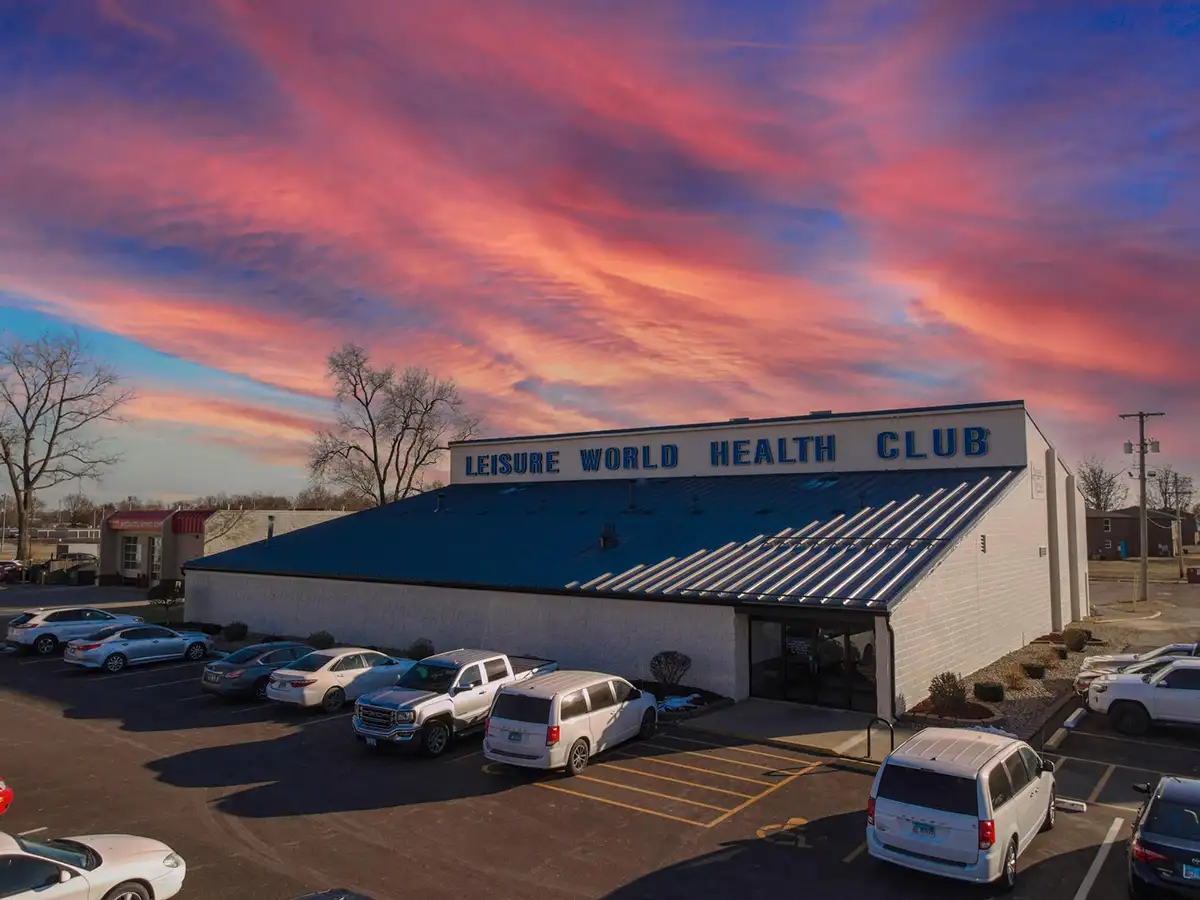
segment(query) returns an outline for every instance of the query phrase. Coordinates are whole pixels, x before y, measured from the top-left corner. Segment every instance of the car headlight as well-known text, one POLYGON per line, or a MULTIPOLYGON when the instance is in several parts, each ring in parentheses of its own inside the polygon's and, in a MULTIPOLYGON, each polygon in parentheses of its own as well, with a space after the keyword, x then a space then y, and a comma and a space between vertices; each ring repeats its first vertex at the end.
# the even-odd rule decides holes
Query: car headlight
POLYGON ((414 711, 399 711, 396 715, 396 721, 399 723, 412 723, 414 719, 414 711))
POLYGON ((177 868, 183 866, 183 859, 173 852, 164 857, 163 864, 169 868, 177 868))
POLYGON ((1098 682, 1093 682, 1092 685, 1093 690, 1097 693, 1102 693, 1106 691, 1108 687, 1106 684, 1098 682))

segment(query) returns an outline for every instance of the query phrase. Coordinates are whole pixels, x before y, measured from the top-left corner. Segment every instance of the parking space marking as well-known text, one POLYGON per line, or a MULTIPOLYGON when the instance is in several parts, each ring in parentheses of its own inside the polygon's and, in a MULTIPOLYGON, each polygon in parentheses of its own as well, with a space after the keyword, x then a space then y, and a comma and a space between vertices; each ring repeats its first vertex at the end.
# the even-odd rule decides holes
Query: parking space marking
POLYGON ((787 777, 769 787, 754 797, 748 799, 734 808, 729 810, 705 826, 710 828, 720 824, 728 819, 797 779, 820 767, 822 763, 817 762, 810 765, 793 775, 787 777))
POLYGON ((188 661, 164 666, 160 666, 150 669, 145 669, 138 671, 126 672, 122 672, 114 674, 102 675, 90 680, 97 681, 152 674, 173 669, 201 664, 201 661, 188 661))
POLYGON ((36 664, 52 662, 63 662, 62 657, 51 657, 47 658, 24 661, 19 662, 18 665, 22 666, 36 664))
POLYGON ((708 791, 735 796, 745 799, 753 797, 753 794, 747 794, 722 788, 713 787, 695 782, 647 772, 606 762, 597 764, 597 767, 605 767, 647 778, 659 780, 700 788, 708 791))
POLYGON ((1075 895, 1073 900, 1085 900, 1096 880, 1114 841, 1125 820, 1119 817, 1114 820, 1101 844, 1093 861, 1075 895))
POLYGON ((1116 765, 1108 765, 1096 784, 1088 797, 1086 802, 1091 803, 1095 803, 1106 785, 1116 769, 1116 765))
POLYGON ((48 827, 41 827, 29 830, 18 833, 17 837, 23 837, 44 832, 48 830, 48 827))
POLYGON ((196 683, 196 678, 188 678, 186 679, 182 679, 164 682, 133 688, 132 691, 142 691, 150 689, 155 689, 166 686, 175 685, 183 683, 196 683))
POLYGON ((858 845, 855 849, 845 856, 841 861, 845 864, 852 862, 867 849, 867 845, 865 841, 858 845))
MULTIPOLYGON (((239 709, 231 709, 227 711, 231 715, 237 715, 249 712, 260 711, 266 709, 271 708, 271 704, 269 703, 260 703, 247 705, 239 709)), ((203 694, 199 696, 209 696, 203 694)))
POLYGON ((197 694, 190 696, 181 698, 177 698, 177 702, 188 702, 197 700, 206 699, 207 695, 203 694, 197 694))
POLYGON ((641 760, 697 772, 701 772, 719 777, 735 780, 767 787, 773 786, 781 782, 771 782, 734 775, 706 768, 691 766, 651 757, 620 753, 612 754, 622 759, 641 760))
POLYGON ((557 785, 550 784, 543 782, 535 782, 534 786, 567 794, 587 800, 604 803, 631 811, 651 815, 689 825, 702 828, 710 827, 705 823, 635 806, 606 798, 599 797, 570 790, 557 785))
POLYGON ((774 753, 706 741, 702 741, 668 734, 659 734, 656 738, 678 741, 703 746, 728 750, 781 760, 804 764, 810 761, 794 755, 787 755, 780 753, 774 753))
MULTIPOLYGON (((1110 765, 1107 761, 1056 753, 1052 754, 1057 759, 1070 760, 1094 765, 1105 766, 1110 765)), ((1154 771, 1161 775, 1166 776, 1188 779, 1192 779, 1196 778, 1196 773, 1180 773, 1161 769, 1155 767, 1152 769, 1144 769, 1140 771, 1154 771)), ((1126 765, 1119 765, 1118 767, 1137 771, 1135 767, 1126 765)))
POLYGON ((1194 750, 1195 748, 1184 745, 1144 739, 1093 732, 1085 732, 1077 731, 1071 735, 1080 738, 1096 738, 1116 742, 1137 744, 1150 747, 1183 750, 1194 750))
POLYGON ((577 775, 578 779, 601 784, 620 789, 653 796, 675 802, 680 802, 717 811, 724 812, 728 808, 692 800, 642 788, 635 787, 584 775, 577 775))
MULTIPOLYGON (((753 769, 762 773, 765 767, 762 763, 751 763, 738 760, 732 760, 709 753, 700 751, 682 750, 678 748, 647 742, 641 746, 670 751, 674 753, 691 755, 724 763, 753 769)), ((804 762, 800 760, 791 760, 795 762, 804 762)))

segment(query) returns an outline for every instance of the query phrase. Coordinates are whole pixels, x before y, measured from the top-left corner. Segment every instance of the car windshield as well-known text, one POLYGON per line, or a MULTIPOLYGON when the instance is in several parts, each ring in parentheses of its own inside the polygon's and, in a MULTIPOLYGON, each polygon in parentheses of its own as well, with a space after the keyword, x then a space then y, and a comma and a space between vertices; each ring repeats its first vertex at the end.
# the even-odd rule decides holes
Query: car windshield
POLYGON ((101 861, 99 856, 94 850, 80 843, 64 839, 53 839, 42 841, 31 840, 27 838, 15 837, 14 839, 24 852, 86 870, 92 870, 98 867, 101 861))
POLYGON ((9 620, 9 625, 19 625, 24 624, 30 621, 34 618, 34 614, 26 612, 19 615, 9 620))
POLYGON ((978 816, 978 795, 976 780, 892 763, 885 766, 876 797, 908 805, 964 815, 978 816))
POLYGON ((1144 831, 1159 835, 1190 841, 1200 841, 1200 803, 1183 803, 1161 799, 1152 805, 1150 812, 1142 827, 1144 831))
POLYGON ((1179 649, 1177 645, 1168 645, 1140 654, 1136 657, 1138 661, 1145 661, 1153 659, 1162 655, 1175 652, 1179 649))
POLYGON ((266 648, 260 647, 247 647, 236 651, 225 657, 223 661, 228 663, 239 664, 251 662, 267 652, 266 648))
POLYGON ((1145 674, 1152 673, 1171 663, 1174 660, 1170 658, 1159 658, 1136 663, 1128 667, 1124 672, 1128 674, 1145 674))
POLYGON ((320 670, 336 658, 335 656, 325 653, 315 652, 306 655, 295 662, 285 666, 288 670, 304 672, 314 672, 320 670))
POLYGON ((400 677, 396 683, 398 687, 416 690, 430 691, 442 693, 448 691, 452 685, 458 669, 454 666, 447 666, 424 663, 416 664, 400 677))

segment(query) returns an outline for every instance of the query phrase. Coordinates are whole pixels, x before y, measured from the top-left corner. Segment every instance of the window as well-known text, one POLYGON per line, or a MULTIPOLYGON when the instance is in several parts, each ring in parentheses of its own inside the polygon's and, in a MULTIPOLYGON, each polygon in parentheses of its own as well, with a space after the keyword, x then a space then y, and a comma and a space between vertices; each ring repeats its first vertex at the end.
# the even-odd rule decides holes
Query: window
POLYGON ((122 568, 126 570, 137 570, 140 559, 138 540, 137 536, 124 536, 122 539, 122 568))
POLYGON ((450 666, 427 663, 422 663, 413 666, 398 679, 397 686, 401 688, 442 693, 448 691, 453 683, 457 668, 450 666))
POLYGON ((459 688, 465 688, 474 687, 482 684, 482 679, 479 664, 473 664, 464 668, 461 672, 458 683, 459 688))
POLYGON ((1200 669, 1186 668, 1176 668, 1167 672, 1160 681, 1161 686, 1172 689, 1191 691, 1200 691, 1200 669))
POLYGON ((493 718, 545 725, 549 723, 551 704, 550 699, 505 692, 497 693, 495 703, 490 714, 493 718))
POLYGON ((1108 533, 1112 531, 1112 523, 1110 518, 1105 518, 1102 520, 1103 524, 1103 532, 1108 533))
POLYGON ((0 897, 16 897, 28 891, 33 892, 59 883, 61 869, 51 862, 27 856, 0 856, 0 897))
POLYGON ((1190 842, 1200 841, 1200 804, 1179 802, 1160 799, 1153 803, 1143 827, 1148 832, 1190 842))
POLYGON ((89 621, 96 622, 112 621, 115 617, 103 611, 88 609, 83 611, 83 618, 89 621))
POLYGON ((305 655, 289 668, 295 671, 302 672, 315 672, 321 670, 335 658, 329 654, 318 652, 312 652, 305 655))
POLYGON ((63 610, 48 614, 45 618, 46 622, 72 622, 82 620, 83 617, 80 610, 63 610))
POLYGON ((625 703, 633 691, 633 686, 622 680, 614 680, 612 684, 616 694, 616 702, 619 704, 625 703))
POLYGON ((560 708, 560 721, 565 722, 588 713, 588 708, 582 691, 576 691, 562 697, 560 708))
POLYGON ((1003 765, 997 764, 988 775, 988 788, 993 811, 997 810, 1013 798, 1014 791, 1009 774, 1003 765))
POLYGON ((176 633, 165 628, 151 626, 138 629, 141 638, 146 639, 168 639, 177 637, 176 633))
POLYGON ((508 676, 508 666, 503 658, 490 660, 485 663, 485 671, 489 682, 502 680, 508 676))
POLYGON ((122 641, 147 639, 153 636, 156 629, 149 627, 137 627, 133 628, 127 628, 119 632, 119 637, 122 641))
POLYGON ((367 667, 373 668, 386 667, 395 664, 393 659, 381 653, 370 653, 362 655, 367 667))
POLYGON ((1029 785, 1030 777, 1025 765, 1021 758, 1019 753, 1013 753, 1003 759, 1002 763, 1009 775, 1014 795, 1022 791, 1029 785))
POLYGON ((881 777, 877 797, 914 806, 974 817, 978 815, 978 794, 975 780, 893 763, 885 766, 881 777))
POLYGON ((602 683, 590 686, 586 689, 588 694, 592 711, 596 711, 602 709, 615 705, 615 699, 607 681, 602 683))
POLYGON ((1105 540, 1103 545, 1105 550, 1112 550, 1112 540, 1105 540))
POLYGON ((332 668, 332 671, 343 672, 360 670, 366 666, 361 654, 350 654, 340 659, 332 668))
POLYGON ((1022 747, 1019 751, 1020 756, 1029 774, 1029 781, 1036 780, 1040 775, 1040 760, 1034 751, 1027 747, 1022 747))
POLYGON ((225 657, 223 661, 237 665, 258 661, 268 665, 286 661, 291 657, 285 658, 281 655, 282 651, 264 654, 263 649, 256 647, 248 647, 235 651, 225 657), (258 660, 261 655, 262 659, 258 660))

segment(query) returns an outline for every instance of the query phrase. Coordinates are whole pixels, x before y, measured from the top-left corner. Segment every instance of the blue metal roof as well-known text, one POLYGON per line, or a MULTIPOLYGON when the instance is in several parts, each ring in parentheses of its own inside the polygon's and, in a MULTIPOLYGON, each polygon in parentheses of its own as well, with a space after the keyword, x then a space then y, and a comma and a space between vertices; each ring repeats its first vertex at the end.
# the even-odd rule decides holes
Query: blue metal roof
POLYGON ((698 477, 517 484, 458 484, 189 562, 187 569, 566 593, 578 591, 634 597, 684 599, 721 603, 783 600, 821 606, 821 597, 848 600, 847 606, 882 608, 916 578, 999 494, 1020 469, 961 469, 940 471, 698 477), (615 546, 600 546, 605 529, 615 534, 615 546))

